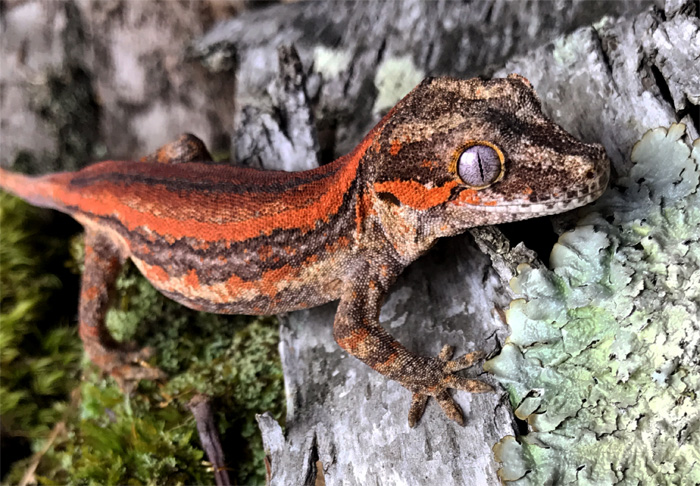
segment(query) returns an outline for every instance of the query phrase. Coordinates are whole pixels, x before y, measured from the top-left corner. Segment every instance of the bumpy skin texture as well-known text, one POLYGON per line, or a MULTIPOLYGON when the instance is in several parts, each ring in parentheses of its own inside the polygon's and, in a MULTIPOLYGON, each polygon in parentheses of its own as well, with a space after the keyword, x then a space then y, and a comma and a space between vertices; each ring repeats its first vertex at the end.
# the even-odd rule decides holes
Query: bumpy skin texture
MULTIPOLYGON (((478 393, 491 389, 487 384, 455 375, 481 357, 478 351, 452 361, 449 345, 436 357, 417 356, 402 346, 378 322, 379 311, 389 288, 401 271, 432 246, 438 238, 457 234, 472 226, 494 224, 565 211, 598 198, 607 184, 609 164, 602 146, 583 144, 542 115, 538 97, 526 79, 514 74, 505 79, 489 80, 426 79, 394 107, 351 153, 317 169, 296 173, 251 170, 213 163, 202 142, 189 134, 136 162, 101 162, 77 172, 53 174, 35 178, 0 171, 0 186, 33 203, 67 212, 86 228, 86 258, 80 309, 80 334, 91 359, 121 381, 162 377, 161 371, 139 364, 149 353, 126 350, 113 340, 103 324, 109 293, 123 262, 129 257, 154 286, 167 296, 193 309, 217 313, 265 315, 311 307, 340 298, 334 325, 334 338, 343 349, 414 393, 408 420, 412 427, 421 416, 429 396, 434 396, 450 418, 462 424, 462 413, 449 395, 449 387, 478 393), (459 177, 460 155, 473 144, 481 146, 479 153, 491 153, 499 177, 474 187, 459 177)), ((472 174, 486 174, 480 154, 472 174)))

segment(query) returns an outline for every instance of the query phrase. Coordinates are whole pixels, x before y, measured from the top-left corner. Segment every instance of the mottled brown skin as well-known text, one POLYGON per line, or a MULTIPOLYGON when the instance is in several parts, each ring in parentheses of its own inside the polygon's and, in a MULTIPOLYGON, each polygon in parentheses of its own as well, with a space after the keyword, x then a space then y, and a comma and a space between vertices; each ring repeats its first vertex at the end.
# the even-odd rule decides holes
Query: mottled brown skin
POLYGON ((202 142, 187 135, 137 162, 101 162, 79 171, 33 178, 0 171, 0 186, 33 203, 69 213, 86 228, 86 256, 80 307, 80 333, 91 360, 121 381, 161 377, 163 373, 142 363, 149 353, 125 350, 111 338, 103 323, 110 293, 122 263, 129 257, 154 286, 167 296, 193 309, 219 313, 267 315, 315 306, 340 299, 334 325, 334 338, 343 349, 392 380, 396 380, 414 394, 408 420, 412 427, 421 416, 429 396, 434 396, 450 418, 462 424, 462 413, 449 394, 449 387, 477 393, 490 390, 489 385, 454 374, 482 357, 478 351, 451 361, 451 348, 446 346, 438 357, 417 356, 405 348, 378 324, 378 315, 389 288, 403 269, 432 246, 438 238, 457 234, 472 226, 495 224, 565 211, 598 198, 607 184, 609 163, 601 146, 583 144, 542 115, 538 98, 526 79, 515 75, 493 80, 426 79, 394 107, 351 153, 323 167, 300 173, 254 171, 213 163, 202 142), (471 144, 491 148, 500 162, 500 176, 484 185, 467 184, 458 173, 461 155, 471 144))

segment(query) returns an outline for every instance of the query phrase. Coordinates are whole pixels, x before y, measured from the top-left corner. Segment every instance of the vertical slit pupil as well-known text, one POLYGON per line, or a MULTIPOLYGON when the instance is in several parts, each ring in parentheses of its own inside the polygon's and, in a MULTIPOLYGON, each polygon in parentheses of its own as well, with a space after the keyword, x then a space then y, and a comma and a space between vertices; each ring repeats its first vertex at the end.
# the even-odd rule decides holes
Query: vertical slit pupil
POLYGON ((499 157, 497 153, 493 148, 483 145, 474 145, 463 151, 459 158, 458 165, 458 173, 462 180, 468 184, 476 186, 483 186, 488 185, 494 181, 498 176, 501 166, 499 157))
POLYGON ((478 167, 479 167, 480 175, 483 182, 485 180, 484 175, 483 167, 480 155, 480 151, 478 148, 476 151, 478 167))

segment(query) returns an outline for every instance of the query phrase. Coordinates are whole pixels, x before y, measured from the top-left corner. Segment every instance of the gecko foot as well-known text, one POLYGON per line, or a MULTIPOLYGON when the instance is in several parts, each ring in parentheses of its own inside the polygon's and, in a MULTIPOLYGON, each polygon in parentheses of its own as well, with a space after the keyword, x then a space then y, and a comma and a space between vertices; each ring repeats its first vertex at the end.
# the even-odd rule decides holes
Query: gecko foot
POLYGON ((148 380, 158 380, 166 378, 167 375, 161 370, 148 364, 147 360, 151 358, 154 353, 153 349, 147 347, 140 350, 133 350, 133 346, 126 345, 107 348, 101 346, 88 350, 91 360, 103 370, 109 373, 123 390, 130 390, 134 384, 143 379, 148 380))
POLYGON ((435 397, 447 417, 461 425, 465 425, 462 410, 456 403, 448 390, 452 388, 473 393, 482 393, 494 390, 491 386, 483 382, 454 375, 454 372, 470 367, 477 361, 486 355, 480 351, 467 354, 455 360, 450 360, 454 351, 451 346, 445 345, 436 359, 441 364, 436 383, 430 386, 424 386, 422 390, 414 391, 408 415, 409 426, 413 428, 422 416, 430 396, 435 397))

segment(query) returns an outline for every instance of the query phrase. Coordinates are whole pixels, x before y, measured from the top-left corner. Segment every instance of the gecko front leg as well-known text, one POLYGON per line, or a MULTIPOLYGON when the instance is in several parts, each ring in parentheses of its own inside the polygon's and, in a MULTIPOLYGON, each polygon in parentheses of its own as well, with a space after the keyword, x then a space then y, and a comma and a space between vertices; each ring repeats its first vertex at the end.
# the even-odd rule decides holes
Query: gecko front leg
POLYGON ((492 387, 483 382, 458 376, 454 373, 469 367, 484 355, 480 352, 471 353, 451 361, 452 348, 446 345, 437 357, 420 356, 410 352, 387 332, 379 323, 379 313, 390 281, 382 275, 381 267, 364 262, 346 281, 334 323, 334 338, 343 349, 386 377, 396 381, 414 394, 408 416, 409 425, 413 427, 421 417, 430 396, 434 396, 447 416, 459 424, 464 424, 462 411, 450 394, 449 389, 453 388, 474 393, 492 391, 492 387))

